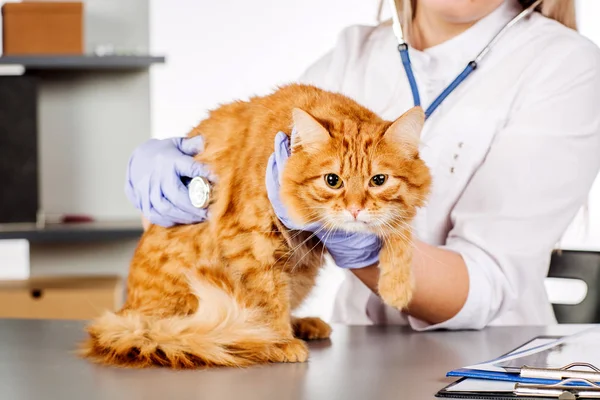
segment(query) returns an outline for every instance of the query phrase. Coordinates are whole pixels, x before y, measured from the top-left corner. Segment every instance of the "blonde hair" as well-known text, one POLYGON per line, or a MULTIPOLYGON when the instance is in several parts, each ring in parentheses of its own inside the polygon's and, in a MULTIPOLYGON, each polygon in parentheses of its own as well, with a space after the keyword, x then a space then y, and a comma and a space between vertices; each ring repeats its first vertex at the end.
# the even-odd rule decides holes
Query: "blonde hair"
MULTIPOLYGON (((576 21, 575 0, 544 0, 537 9, 541 14, 562 24, 569 28, 576 30, 577 28, 576 21)), ((417 0, 394 0, 399 11, 399 15, 406 38, 408 38, 410 34, 412 22, 414 16, 414 12, 416 8, 417 0)), ((524 8, 533 2, 530 0, 517 0, 524 8)), ((380 0, 379 11, 380 16, 383 9, 383 3, 387 0, 380 0)))

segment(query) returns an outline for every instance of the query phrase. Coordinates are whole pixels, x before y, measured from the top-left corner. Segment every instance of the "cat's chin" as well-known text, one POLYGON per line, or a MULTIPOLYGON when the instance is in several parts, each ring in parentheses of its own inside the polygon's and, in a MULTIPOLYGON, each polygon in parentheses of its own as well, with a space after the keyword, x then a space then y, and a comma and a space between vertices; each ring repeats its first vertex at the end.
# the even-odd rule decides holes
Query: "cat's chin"
POLYGON ((367 233, 372 233, 373 231, 371 226, 367 223, 359 221, 351 221, 349 222, 344 222, 339 228, 339 229, 350 232, 367 233))

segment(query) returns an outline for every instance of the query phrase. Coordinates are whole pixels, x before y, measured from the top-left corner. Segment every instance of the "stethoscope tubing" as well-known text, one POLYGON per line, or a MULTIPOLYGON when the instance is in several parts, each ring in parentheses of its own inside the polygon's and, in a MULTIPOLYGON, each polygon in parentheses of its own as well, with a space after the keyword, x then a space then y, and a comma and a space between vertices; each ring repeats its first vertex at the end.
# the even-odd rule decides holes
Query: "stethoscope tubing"
MULTIPOLYGON (((536 0, 505 25, 490 41, 473 60, 469 62, 462 72, 450 83, 430 105, 425 111, 426 120, 439 106, 478 66, 504 34, 514 25, 534 12, 537 6, 541 4, 543 0, 536 0)), ((404 37, 395 0, 389 0, 390 7, 392 11, 392 25, 394 34, 398 42, 398 49, 400 56, 410 87, 412 94, 414 106, 421 106, 420 94, 412 68, 407 44, 404 37)))

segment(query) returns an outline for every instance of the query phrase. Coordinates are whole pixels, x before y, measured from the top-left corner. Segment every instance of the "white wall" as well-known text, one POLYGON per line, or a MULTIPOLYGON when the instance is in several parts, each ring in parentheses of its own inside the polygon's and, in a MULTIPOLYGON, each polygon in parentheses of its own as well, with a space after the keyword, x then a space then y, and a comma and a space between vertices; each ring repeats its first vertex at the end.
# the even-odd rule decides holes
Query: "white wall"
MULTIPOLYGON (((184 134, 204 117, 207 109, 214 107, 219 103, 267 92, 275 85, 293 80, 334 44, 337 33, 345 26, 358 23, 373 24, 376 17, 378 0, 188 0, 151 0, 151 44, 153 52, 167 54, 167 65, 154 67, 151 79, 153 136, 160 138, 184 134)), ((561 244, 565 248, 600 248, 600 180, 591 195, 589 205, 590 220, 587 234, 579 220, 566 235, 561 244)), ((328 318, 336 288, 340 281, 340 271, 330 267, 321 278, 315 295, 303 312, 328 318)), ((600 44, 600 27, 596 22, 600 16, 600 2, 596 0, 579 0, 580 31, 600 44)))
POLYGON ((159 138, 185 134, 204 117, 207 109, 215 107, 219 103, 256 94, 266 93, 276 85, 294 80, 310 65, 334 45, 337 33, 344 27, 355 23, 374 23, 378 0, 170 0, 151 0, 151 40, 153 52, 167 54, 167 65, 154 68, 152 79, 153 135, 159 138))

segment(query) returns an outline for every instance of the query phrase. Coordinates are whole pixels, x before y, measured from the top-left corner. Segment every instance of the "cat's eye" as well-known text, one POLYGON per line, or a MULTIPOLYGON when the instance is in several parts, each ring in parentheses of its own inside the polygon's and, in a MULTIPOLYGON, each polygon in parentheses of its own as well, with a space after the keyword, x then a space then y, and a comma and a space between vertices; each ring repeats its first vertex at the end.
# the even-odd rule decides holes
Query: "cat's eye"
POLYGON ((387 175, 381 174, 376 174, 378 175, 374 175, 369 182, 370 186, 381 186, 385 183, 387 179, 387 175))
POLYGON ((343 184, 342 180, 338 175, 330 173, 331 174, 326 174, 324 177, 326 183, 330 188, 337 189, 341 188, 343 184))

